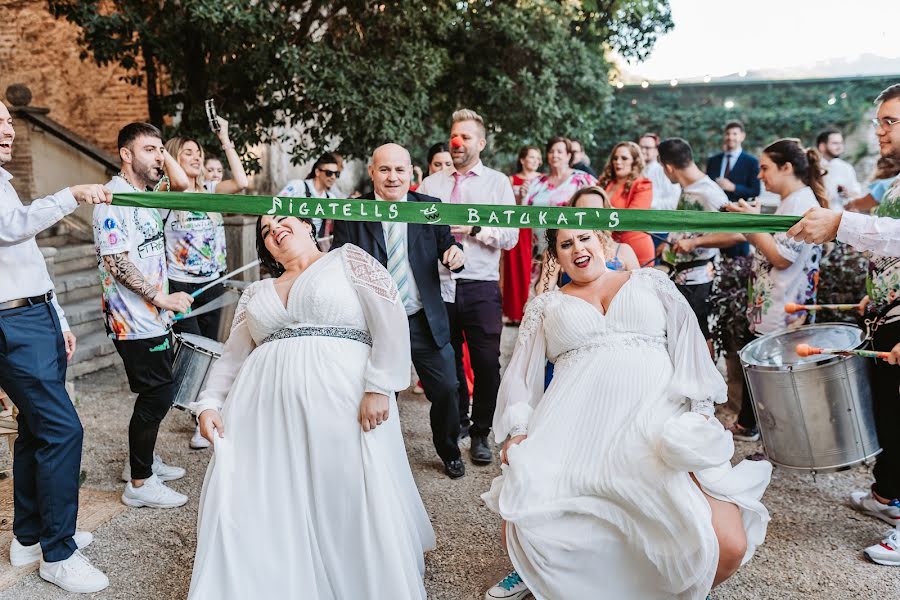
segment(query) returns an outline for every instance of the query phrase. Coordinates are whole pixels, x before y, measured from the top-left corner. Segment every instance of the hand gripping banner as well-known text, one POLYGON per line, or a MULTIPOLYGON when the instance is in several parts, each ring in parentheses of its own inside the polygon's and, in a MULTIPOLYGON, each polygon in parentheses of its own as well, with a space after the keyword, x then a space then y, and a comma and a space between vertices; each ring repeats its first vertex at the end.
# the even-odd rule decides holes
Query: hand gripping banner
POLYGON ((325 199, 170 192, 148 192, 144 193, 115 193, 112 205, 191 211, 262 215, 276 215, 353 221, 398 222, 438 225, 476 225, 487 227, 580 229, 588 230, 693 232, 770 233, 784 232, 800 220, 799 216, 764 215, 720 212, 625 209, 596 209, 507 205, 400 202, 356 199, 325 199))

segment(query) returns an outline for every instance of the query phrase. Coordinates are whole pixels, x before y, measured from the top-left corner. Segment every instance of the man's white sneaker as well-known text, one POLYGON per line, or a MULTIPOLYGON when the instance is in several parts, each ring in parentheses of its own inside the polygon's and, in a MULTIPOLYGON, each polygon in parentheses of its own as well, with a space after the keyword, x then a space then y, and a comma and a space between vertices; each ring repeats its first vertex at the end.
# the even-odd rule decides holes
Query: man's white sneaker
POLYGON ((850 496, 850 502, 853 507, 859 511, 882 520, 894 527, 900 527, 900 502, 896 499, 892 500, 889 504, 883 504, 873 497, 871 491, 853 491, 850 496))
MULTIPOLYGON (((154 454, 152 466, 152 473, 158 477, 163 482, 176 480, 182 478, 186 473, 185 469, 178 467, 165 464, 158 454, 154 454)), ((122 480, 126 482, 131 482, 131 473, 130 462, 126 461, 122 476, 122 480)))
POLYGON ((206 449, 210 447, 210 442, 205 438, 201 435, 199 425, 197 425, 194 433, 190 441, 189 445, 191 449, 206 449))
POLYGON ((864 550, 864 553, 869 559, 878 564, 888 566, 900 566, 900 530, 895 529, 880 543, 869 547, 864 550))
MULTIPOLYGON (((39 542, 28 546, 24 546, 14 537, 10 547, 10 561, 13 567, 17 567, 24 566, 41 560, 42 556, 42 550, 39 542)), ((79 550, 85 548, 93 542, 94 538, 92 533, 84 531, 77 531, 73 536, 74 542, 79 550)))
POLYGON ((76 593, 93 593, 105 589, 109 584, 108 578, 91 564, 80 552, 76 551, 66 560, 48 563, 41 560, 39 575, 45 580, 56 585, 69 592, 76 593))
POLYGON ((144 481, 143 486, 135 487, 130 481, 126 486, 122 496, 122 502, 128 506, 133 507, 176 508, 184 505, 187 501, 188 497, 164 485, 157 475, 154 475, 144 481))
POLYGON ((528 596, 530 592, 516 571, 512 571, 501 581, 485 593, 485 600, 522 600, 528 596))

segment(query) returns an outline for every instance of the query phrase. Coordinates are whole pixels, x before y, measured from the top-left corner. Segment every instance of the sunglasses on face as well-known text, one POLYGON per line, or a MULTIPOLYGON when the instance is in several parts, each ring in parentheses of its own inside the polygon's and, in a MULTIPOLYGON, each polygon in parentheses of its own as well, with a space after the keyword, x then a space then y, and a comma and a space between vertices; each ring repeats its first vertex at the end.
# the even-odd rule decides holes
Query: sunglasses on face
POLYGON ((327 177, 332 177, 339 178, 341 174, 341 171, 337 170, 337 171, 326 169, 320 168, 319 171, 323 173, 327 177))

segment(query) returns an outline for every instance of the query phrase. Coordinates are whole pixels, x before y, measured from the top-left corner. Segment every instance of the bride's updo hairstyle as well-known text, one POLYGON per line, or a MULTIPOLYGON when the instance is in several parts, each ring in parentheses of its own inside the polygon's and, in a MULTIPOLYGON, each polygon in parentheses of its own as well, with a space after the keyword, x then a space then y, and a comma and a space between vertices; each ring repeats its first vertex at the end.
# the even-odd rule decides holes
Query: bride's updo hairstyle
MULTIPOLYGON (((274 277, 278 277, 284 273, 284 269, 282 265, 277 262, 266 246, 261 231, 263 214, 257 218, 256 231, 256 247, 261 266, 274 277)), ((312 220, 308 218, 304 218, 296 217, 301 221, 310 225, 311 235, 318 248, 318 244, 313 233, 315 228, 312 220)))

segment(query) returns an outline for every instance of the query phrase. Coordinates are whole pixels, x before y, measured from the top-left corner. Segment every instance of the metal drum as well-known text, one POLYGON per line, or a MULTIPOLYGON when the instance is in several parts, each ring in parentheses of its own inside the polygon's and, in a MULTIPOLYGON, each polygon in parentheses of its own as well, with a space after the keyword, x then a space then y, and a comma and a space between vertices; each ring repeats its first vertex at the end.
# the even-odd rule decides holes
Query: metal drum
POLYGON ((216 360, 221 357, 223 344, 217 341, 197 335, 196 334, 175 334, 176 344, 173 372, 175 388, 175 397, 172 405, 185 411, 189 404, 195 401, 202 390, 205 386, 210 369, 216 360))
POLYGON ((822 472, 846 468, 869 460, 881 451, 876 435, 870 385, 873 360, 857 356, 818 355, 802 358, 794 351, 798 344, 837 349, 861 349, 866 345, 865 334, 854 325, 830 323, 809 325, 766 335, 750 343, 741 350, 740 357, 768 458, 777 465, 789 468, 822 472))

